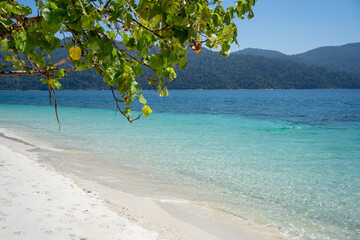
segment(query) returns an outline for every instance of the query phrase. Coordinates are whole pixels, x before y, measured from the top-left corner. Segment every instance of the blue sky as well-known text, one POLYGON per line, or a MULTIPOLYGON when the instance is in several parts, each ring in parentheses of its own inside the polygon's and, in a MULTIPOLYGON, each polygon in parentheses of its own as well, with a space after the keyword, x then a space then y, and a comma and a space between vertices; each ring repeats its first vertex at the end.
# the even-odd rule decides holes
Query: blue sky
MULTIPOLYGON (((335 46, 355 42, 360 42, 360 0, 258 0, 254 8, 255 17, 250 20, 245 19, 235 21, 238 27, 238 39, 240 46, 233 45, 231 50, 234 51, 250 47, 275 50, 288 54, 292 54, 301 53, 322 46, 335 46)), ((234 1, 230 0, 224 0, 222 4, 226 7, 232 5, 234 1)), ((27 4, 35 2, 32 0, 20 0, 18 1, 27 4)))
MULTIPOLYGON (((360 42, 360 0, 258 0, 254 8, 255 17, 250 20, 236 20, 238 31, 238 40, 241 47, 232 46, 232 51, 234 51, 249 47, 276 50, 288 54, 294 54, 304 52, 322 46, 335 46, 353 42, 360 42)), ((227 7, 234 1, 224 0, 223 4, 227 7)))

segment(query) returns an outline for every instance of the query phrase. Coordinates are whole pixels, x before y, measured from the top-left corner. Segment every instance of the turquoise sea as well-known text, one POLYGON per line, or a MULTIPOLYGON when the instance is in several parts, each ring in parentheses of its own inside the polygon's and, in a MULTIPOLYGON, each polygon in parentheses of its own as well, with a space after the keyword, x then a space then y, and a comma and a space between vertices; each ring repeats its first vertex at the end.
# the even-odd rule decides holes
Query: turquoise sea
POLYGON ((44 159, 59 168, 135 194, 157 199, 184 200, 222 210, 249 220, 255 224, 271 228, 293 239, 360 239, 360 90, 172 90, 169 97, 161 98, 152 90, 144 93, 153 111, 152 115, 130 124, 120 115, 115 114, 115 108, 110 91, 58 91, 59 111, 62 130, 58 129, 53 107, 49 106, 47 92, 37 91, 14 92, 10 91, 0 91, 0 132, 19 137, 40 147, 39 151, 44 159))

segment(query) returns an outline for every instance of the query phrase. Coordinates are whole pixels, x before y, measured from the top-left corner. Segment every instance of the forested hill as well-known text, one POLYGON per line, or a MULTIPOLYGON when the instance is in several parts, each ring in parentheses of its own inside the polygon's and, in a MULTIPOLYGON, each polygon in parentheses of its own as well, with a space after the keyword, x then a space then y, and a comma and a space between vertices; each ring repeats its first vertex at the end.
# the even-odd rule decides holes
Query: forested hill
POLYGON ((249 55, 260 56, 270 58, 275 58, 287 60, 290 60, 290 56, 278 51, 272 50, 261 49, 255 48, 245 48, 245 49, 233 52, 232 55, 239 55, 237 54, 249 55))
POLYGON ((358 43, 352 43, 340 46, 330 47, 323 47, 314 49, 301 54, 293 55, 292 58, 300 62, 311 64, 316 64, 325 67, 329 69, 340 70, 344 70, 357 75, 360 76, 360 42, 358 43))
POLYGON ((189 63, 187 67, 184 71, 178 73, 178 78, 170 84, 170 88, 192 88, 215 89, 219 88, 232 89, 240 88, 245 89, 301 89, 324 88, 360 88, 360 78, 345 72, 333 72, 321 67, 311 66, 291 61, 248 55, 231 55, 227 58, 219 57, 213 51, 205 50, 198 57, 194 52, 189 52, 189 63))
POLYGON ((333 71, 343 70, 356 75, 360 77, 360 42, 358 43, 350 43, 345 45, 339 46, 334 46, 322 47, 311 50, 304 53, 293 55, 287 55, 283 53, 276 51, 270 50, 249 48, 232 53, 234 54, 244 54, 248 55, 261 56, 269 58, 274 58, 278 59, 289 60, 306 64, 311 65, 321 66, 333 71))
MULTIPOLYGON (((245 54, 232 54, 227 58, 222 57, 207 49, 203 49, 199 56, 190 49, 188 55, 188 64, 185 70, 181 71, 177 69, 178 77, 172 82, 167 84, 170 89, 301 89, 324 88, 360 88, 360 77, 351 74, 343 71, 331 71, 325 68, 313 66, 283 59, 245 54)), ((108 89, 101 77, 92 70, 80 72, 71 72, 65 79, 61 80, 64 89, 108 89)), ((0 90, 29 90, 46 89, 48 88, 39 81, 40 77, 28 76, 20 77, 0 77, 0 90)), ((57 49, 52 55, 54 62, 67 57, 69 53, 64 49, 57 49)), ((139 79, 138 80, 141 86, 145 88, 150 88, 148 84, 139 79)), ((0 55, 4 56, 1 52, 0 55)))

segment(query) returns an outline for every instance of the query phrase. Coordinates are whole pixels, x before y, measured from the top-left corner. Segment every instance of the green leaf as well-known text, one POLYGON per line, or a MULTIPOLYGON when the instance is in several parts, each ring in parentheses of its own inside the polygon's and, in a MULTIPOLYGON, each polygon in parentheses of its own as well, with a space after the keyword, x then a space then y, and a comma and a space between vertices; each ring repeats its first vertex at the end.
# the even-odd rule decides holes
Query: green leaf
POLYGON ((136 65, 132 67, 133 70, 136 76, 141 76, 139 75, 143 74, 143 70, 141 69, 141 65, 140 64, 136 64, 136 65))
POLYGON ((58 32, 60 29, 62 25, 62 23, 61 22, 57 24, 53 25, 52 26, 48 24, 44 19, 41 23, 41 25, 42 29, 43 29, 53 34, 58 32))
POLYGON ((6 40, 1 40, 1 51, 6 52, 9 50, 8 41, 6 40))
POLYGON ((15 36, 15 40, 14 38, 16 48, 21 51, 24 55, 28 56, 29 52, 33 52, 34 50, 34 46, 32 38, 29 37, 25 31, 20 31, 22 32, 18 32, 15 36))
POLYGON ((129 38, 127 42, 125 42, 125 44, 127 48, 127 49, 131 50, 135 50, 137 45, 136 46, 136 42, 134 38, 129 38))
POLYGON ((217 26, 221 24, 221 18, 219 14, 217 13, 212 13, 211 17, 215 26, 217 26))
POLYGON ((81 21, 83 25, 83 27, 87 30, 92 30, 96 29, 95 25, 94 27, 95 21, 92 17, 87 15, 83 15, 81 19, 81 21))
POLYGON ((43 78, 45 79, 40 79, 40 81, 44 84, 48 84, 48 79, 43 78))
POLYGON ((161 97, 165 97, 168 96, 168 92, 167 87, 162 88, 164 89, 159 88, 158 92, 161 97))
MULTIPOLYGON (((50 27, 52 27, 61 23, 62 19, 62 10, 60 9, 55 9, 46 7, 44 8, 43 8, 41 12, 41 16, 43 16, 43 18, 50 27)), ((54 5, 53 3, 52 7, 54 5)))
POLYGON ((217 38, 216 34, 213 33, 213 35, 212 33, 210 37, 207 38, 213 43, 215 43, 217 39, 217 38))
POLYGON ((51 87, 55 89, 60 89, 62 86, 60 82, 56 79, 51 79, 51 87))
POLYGON ((38 66, 44 66, 45 62, 45 60, 42 54, 40 53, 36 53, 38 54, 31 54, 31 56, 30 57, 33 62, 38 66))
POLYGON ((114 31, 110 31, 109 35, 111 39, 115 39, 116 35, 114 31))
POLYGON ((55 50, 58 49, 61 44, 61 43, 60 39, 56 38, 52 37, 54 38, 49 39, 48 44, 49 42, 49 46, 48 51, 50 52, 55 50))
POLYGON ((123 114, 124 114, 128 115, 131 111, 131 108, 127 107, 123 112, 123 114))
POLYGON ((187 65, 187 56, 185 55, 180 59, 179 64, 181 70, 185 69, 185 68, 187 65))
POLYGON ((95 40, 88 45, 88 46, 91 50, 96 52, 100 50, 101 49, 100 42, 100 40, 99 42, 97 38, 96 40, 95 40))
POLYGON ((13 55, 10 54, 6 55, 5 60, 5 62, 9 62, 12 61, 12 56, 13 55))
POLYGON ((55 75, 57 79, 60 79, 64 77, 65 73, 64 69, 60 69, 55 75))
POLYGON ((81 71, 86 70, 91 68, 93 67, 89 64, 87 64, 83 61, 77 61, 76 60, 75 65, 78 71, 81 71))
POLYGON ((146 100, 141 93, 139 96, 139 102, 143 104, 144 105, 145 105, 147 101, 146 100))
POLYGON ((167 70, 170 74, 169 75, 169 82, 171 82, 175 77, 176 79, 177 75, 173 68, 169 68, 171 67, 167 68, 167 70))
POLYGON ((12 62, 14 67, 20 70, 23 70, 24 66, 25 66, 25 62, 22 60, 19 61, 16 57, 13 56, 12 62))
POLYGON ((164 59, 162 55, 160 54, 156 54, 158 55, 153 55, 150 60, 152 66, 156 69, 162 69, 164 66, 164 59))
POLYGON ((125 105, 129 105, 135 100, 132 98, 128 98, 125 103, 125 105))
POLYGON ((145 117, 148 117, 152 112, 151 108, 147 105, 144 105, 142 109, 142 111, 145 117))
POLYGON ((148 80, 148 84, 150 85, 154 85, 159 81, 155 78, 150 78, 152 79, 148 80))
POLYGON ((40 10, 44 5, 43 1, 41 0, 39 0, 38 3, 38 9, 40 10))
POLYGON ((133 18, 131 14, 129 13, 127 13, 126 16, 125 21, 125 25, 128 25, 132 22, 133 18))
POLYGON ((219 55, 226 57, 228 57, 230 54, 230 45, 227 43, 226 43, 222 45, 222 48, 220 52, 219 51, 219 55))

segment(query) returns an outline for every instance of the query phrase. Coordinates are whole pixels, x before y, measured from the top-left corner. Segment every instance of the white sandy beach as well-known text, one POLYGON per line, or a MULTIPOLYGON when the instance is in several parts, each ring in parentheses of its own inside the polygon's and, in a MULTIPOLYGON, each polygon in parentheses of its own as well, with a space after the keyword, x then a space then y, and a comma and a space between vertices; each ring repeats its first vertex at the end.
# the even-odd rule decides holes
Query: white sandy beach
POLYGON ((227 217, 217 214, 205 216, 193 215, 181 210, 181 206, 175 207, 171 204, 163 203, 161 207, 154 201, 115 190, 87 180, 79 179, 73 176, 66 176, 49 166, 38 162, 35 147, 17 140, 10 137, 0 136, 0 239, 81 239, 85 240, 96 239, 229 239, 263 240, 282 239, 276 235, 254 230, 246 225, 240 225, 233 221, 228 221, 227 217))
POLYGON ((0 180, 0 239, 156 239, 159 234, 144 229, 131 222, 127 219, 118 215, 106 207, 101 199, 94 193, 88 193, 79 188, 72 180, 54 172, 49 171, 29 158, 22 154, 14 152, 4 145, 0 145, 0 165, 1 169, 0 180))

